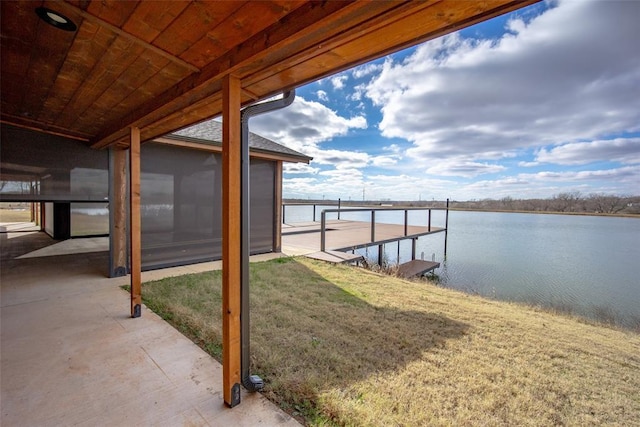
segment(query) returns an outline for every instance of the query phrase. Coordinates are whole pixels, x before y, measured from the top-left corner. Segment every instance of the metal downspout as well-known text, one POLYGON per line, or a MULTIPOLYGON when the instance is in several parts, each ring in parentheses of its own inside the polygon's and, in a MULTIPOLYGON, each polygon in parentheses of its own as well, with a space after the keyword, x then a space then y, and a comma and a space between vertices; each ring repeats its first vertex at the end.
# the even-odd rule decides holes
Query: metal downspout
POLYGON ((295 100, 295 90, 283 93, 283 98, 249 106, 241 111, 241 132, 242 188, 241 213, 242 217, 241 244, 242 267, 241 274, 241 378, 243 386, 249 391, 253 392, 261 390, 264 385, 262 379, 256 375, 250 375, 250 299, 249 288, 250 224, 250 184, 249 167, 250 163, 249 148, 249 119, 254 116, 284 108, 290 105, 295 100))

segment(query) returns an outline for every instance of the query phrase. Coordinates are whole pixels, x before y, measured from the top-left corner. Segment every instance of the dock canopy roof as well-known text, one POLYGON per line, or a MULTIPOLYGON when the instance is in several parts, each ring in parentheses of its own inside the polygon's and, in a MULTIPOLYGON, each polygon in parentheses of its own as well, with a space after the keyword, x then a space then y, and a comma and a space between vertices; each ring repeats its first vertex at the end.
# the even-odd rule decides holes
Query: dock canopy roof
POLYGON ((241 104, 245 105, 410 46, 530 4, 533 0, 485 0, 480 2, 451 0, 400 1, 105 1, 1 1, 1 120, 5 123, 77 139, 95 148, 117 145, 127 148, 130 127, 140 128, 143 142, 222 114, 222 80, 230 73, 241 81, 241 104))

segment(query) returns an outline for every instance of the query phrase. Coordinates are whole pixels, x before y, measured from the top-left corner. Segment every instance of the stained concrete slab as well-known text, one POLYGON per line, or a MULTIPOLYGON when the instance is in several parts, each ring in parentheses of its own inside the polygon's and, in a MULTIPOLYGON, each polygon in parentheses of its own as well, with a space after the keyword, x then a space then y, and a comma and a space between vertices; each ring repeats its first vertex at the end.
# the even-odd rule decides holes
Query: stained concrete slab
MULTIPOLYGON (((222 368, 220 364, 144 306, 142 318, 129 318, 129 295, 119 287, 128 283, 128 278, 109 279, 105 277, 107 258, 106 253, 90 253, 21 259, 12 258, 12 241, 28 248, 28 235, 18 239, 6 238, 1 240, 2 260, 0 268, 0 425, 7 426, 111 425, 208 426, 298 426, 297 422, 259 394, 242 394, 242 404, 232 409, 225 407, 222 396, 222 368)), ((143 273, 144 282, 167 275, 182 274, 215 267, 215 262, 143 273)), ((35 247, 42 243, 39 232, 32 236, 35 247)))
POLYGON ((41 257, 46 256, 50 256, 98 252, 104 252, 109 250, 109 237, 85 237, 83 238, 77 238, 60 241, 46 247, 32 251, 17 258, 19 259, 41 257))
POLYGON ((41 227, 32 222, 0 222, 0 232, 22 232, 39 231, 41 227))

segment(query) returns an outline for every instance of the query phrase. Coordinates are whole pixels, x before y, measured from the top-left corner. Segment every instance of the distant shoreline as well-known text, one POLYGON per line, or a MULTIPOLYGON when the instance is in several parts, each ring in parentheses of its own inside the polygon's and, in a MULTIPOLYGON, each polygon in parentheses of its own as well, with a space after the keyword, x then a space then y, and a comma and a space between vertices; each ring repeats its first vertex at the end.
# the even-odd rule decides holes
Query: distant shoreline
POLYGON ((515 213, 534 214, 557 215, 584 216, 591 216, 614 217, 636 218, 640 219, 640 214, 616 213, 604 213, 582 212, 570 212, 548 211, 537 211, 515 210, 504 210, 486 209, 464 208, 451 208, 450 206, 449 210, 452 211, 486 212, 501 213, 515 213))
MULTIPOLYGON (((589 216, 635 218, 640 219, 640 213, 636 214, 630 213, 606 213, 584 212, 541 211, 521 210, 495 209, 452 207, 450 205, 449 210, 453 211, 507 213, 535 214, 556 215, 589 216)), ((352 207, 370 207, 395 209, 412 208, 422 208, 426 209, 433 208, 442 209, 446 207, 446 202, 437 201, 432 205, 423 204, 426 202, 377 202, 369 201, 365 202, 341 201, 341 207, 347 208, 352 207)), ((293 206, 311 206, 315 205, 332 206, 338 206, 338 201, 334 200, 300 200, 293 199, 284 201, 282 205, 293 206)))

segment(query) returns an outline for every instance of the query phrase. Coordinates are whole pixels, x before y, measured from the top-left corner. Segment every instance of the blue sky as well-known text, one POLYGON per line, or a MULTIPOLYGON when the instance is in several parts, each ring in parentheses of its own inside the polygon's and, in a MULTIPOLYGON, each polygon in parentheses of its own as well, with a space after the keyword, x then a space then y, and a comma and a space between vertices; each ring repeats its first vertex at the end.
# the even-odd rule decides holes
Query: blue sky
POLYGON ((289 108, 252 119, 251 130, 315 158, 309 165, 285 165, 283 197, 362 200, 363 193, 370 200, 441 200, 448 197, 457 200, 546 197, 570 191, 640 196, 640 1, 569 1, 541 3, 366 64, 297 89, 297 99, 289 108))

